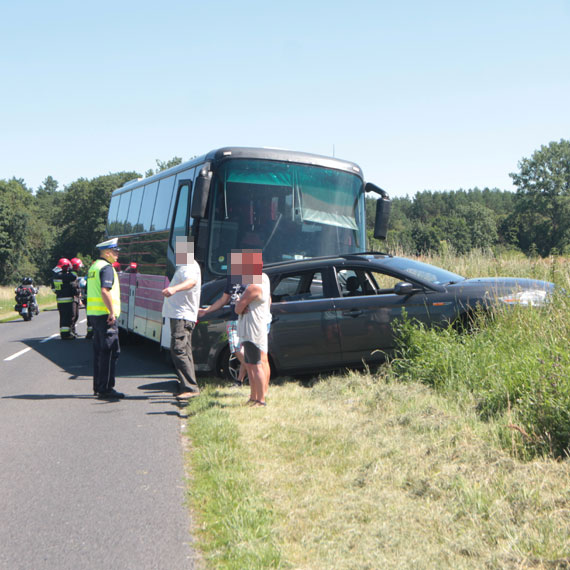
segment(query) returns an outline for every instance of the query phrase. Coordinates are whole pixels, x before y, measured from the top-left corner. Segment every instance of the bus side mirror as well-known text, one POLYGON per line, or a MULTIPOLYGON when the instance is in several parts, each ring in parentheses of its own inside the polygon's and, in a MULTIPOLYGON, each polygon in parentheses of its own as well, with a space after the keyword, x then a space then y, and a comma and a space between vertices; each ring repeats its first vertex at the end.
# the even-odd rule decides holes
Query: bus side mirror
POLYGON ((389 218, 391 206, 391 202, 387 192, 371 183, 367 183, 365 187, 365 192, 373 192, 379 195, 376 205, 376 212, 374 228, 374 238, 383 240, 387 237, 389 218))
POLYGON ((191 209, 191 217, 196 218, 203 218, 205 217, 209 194, 212 176, 212 172, 210 171, 209 164, 206 164, 201 170, 195 181, 191 209))

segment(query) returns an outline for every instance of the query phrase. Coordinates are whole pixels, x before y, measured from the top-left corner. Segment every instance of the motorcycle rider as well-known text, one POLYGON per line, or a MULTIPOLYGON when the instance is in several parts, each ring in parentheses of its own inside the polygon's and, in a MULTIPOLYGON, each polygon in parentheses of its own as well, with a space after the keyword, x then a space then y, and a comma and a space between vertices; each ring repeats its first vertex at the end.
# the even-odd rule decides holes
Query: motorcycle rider
POLYGON ((20 312, 21 304, 25 301, 28 305, 30 313, 31 314, 39 315, 39 308, 37 303, 36 296, 39 290, 34 285, 32 277, 24 277, 19 285, 15 290, 16 302, 17 304, 15 309, 20 312))
POLYGON ((72 330, 73 308, 73 301, 77 294, 77 278, 71 271, 72 265, 69 259, 65 258, 60 258, 57 265, 52 271, 52 281, 51 285, 56 294, 57 304, 60 320, 60 338, 66 340, 71 340, 77 338, 72 330))

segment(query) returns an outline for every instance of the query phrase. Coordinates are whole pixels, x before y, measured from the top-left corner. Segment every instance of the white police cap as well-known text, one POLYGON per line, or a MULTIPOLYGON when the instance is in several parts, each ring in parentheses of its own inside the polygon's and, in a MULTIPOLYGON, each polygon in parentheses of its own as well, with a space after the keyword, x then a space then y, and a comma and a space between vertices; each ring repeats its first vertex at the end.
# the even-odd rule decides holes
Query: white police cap
POLYGON ((118 246, 118 238, 112 238, 112 239, 102 242, 96 245, 96 249, 97 248, 101 250, 106 249, 116 249, 117 251, 121 251, 120 250, 118 246))

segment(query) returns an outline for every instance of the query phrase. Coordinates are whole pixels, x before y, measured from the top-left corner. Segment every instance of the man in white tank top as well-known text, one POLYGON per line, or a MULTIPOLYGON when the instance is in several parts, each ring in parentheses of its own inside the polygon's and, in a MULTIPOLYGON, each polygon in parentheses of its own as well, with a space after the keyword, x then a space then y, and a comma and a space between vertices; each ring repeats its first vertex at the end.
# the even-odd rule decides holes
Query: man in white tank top
POLYGON ((263 264, 261 251, 244 251, 242 253, 242 284, 247 286, 236 304, 235 310, 238 315, 238 333, 243 350, 245 364, 249 379, 251 392, 249 403, 256 406, 265 406, 270 376, 270 371, 267 354, 268 350, 268 326, 271 320, 270 306, 271 302, 269 277, 262 272, 263 264))

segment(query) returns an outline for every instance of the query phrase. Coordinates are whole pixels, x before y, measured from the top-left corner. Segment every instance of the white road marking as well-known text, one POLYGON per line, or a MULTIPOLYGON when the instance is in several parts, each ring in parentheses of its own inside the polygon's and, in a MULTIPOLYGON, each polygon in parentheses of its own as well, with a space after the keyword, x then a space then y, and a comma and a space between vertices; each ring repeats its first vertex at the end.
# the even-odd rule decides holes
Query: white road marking
POLYGON ((31 350, 31 346, 27 348, 22 350, 4 359, 6 361, 10 361, 27 352, 31 350))
POLYGON ((58 337, 59 335, 59 333, 56 333, 46 338, 41 341, 40 342, 40 343, 44 343, 47 342, 53 338, 58 337))
MULTIPOLYGON (((31 347, 28 347, 4 359, 4 361, 10 361, 22 355, 31 350, 31 347)), ((44 339, 39 343, 43 343, 47 342, 53 338, 58 337, 60 333, 56 333, 44 339)))

